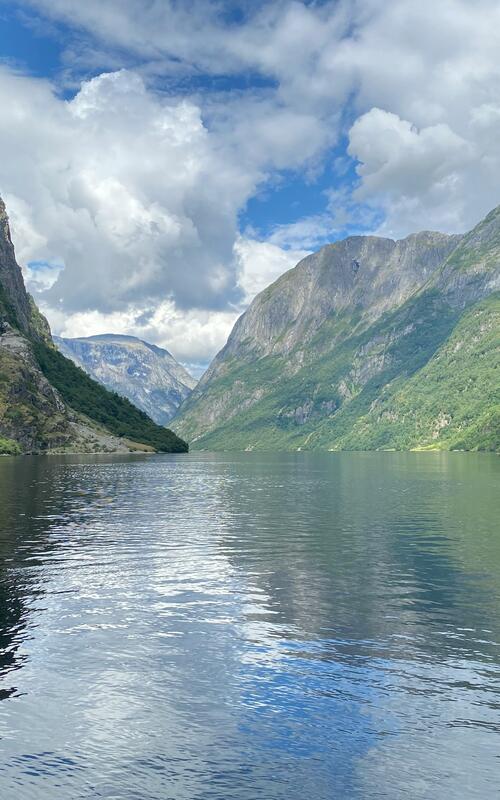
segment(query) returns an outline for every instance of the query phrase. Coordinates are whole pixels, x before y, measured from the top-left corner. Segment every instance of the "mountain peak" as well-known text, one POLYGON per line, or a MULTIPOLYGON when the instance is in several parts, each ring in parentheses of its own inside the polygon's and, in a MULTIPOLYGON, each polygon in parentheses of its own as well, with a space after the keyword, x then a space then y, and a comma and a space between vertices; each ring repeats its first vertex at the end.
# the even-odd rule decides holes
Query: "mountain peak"
POLYGON ((197 383, 188 372, 174 358, 168 351, 130 335, 109 333, 77 338, 68 338, 54 337, 54 341, 61 352, 107 388, 124 396, 144 411, 159 424, 164 425, 169 421, 197 383))
POLYGON ((117 343, 125 346, 128 344, 142 346, 158 354, 169 358, 175 360, 171 353, 167 349, 154 344, 135 336, 126 334, 106 333, 108 334, 97 334, 87 337, 75 337, 80 341, 91 341, 109 343, 117 343))

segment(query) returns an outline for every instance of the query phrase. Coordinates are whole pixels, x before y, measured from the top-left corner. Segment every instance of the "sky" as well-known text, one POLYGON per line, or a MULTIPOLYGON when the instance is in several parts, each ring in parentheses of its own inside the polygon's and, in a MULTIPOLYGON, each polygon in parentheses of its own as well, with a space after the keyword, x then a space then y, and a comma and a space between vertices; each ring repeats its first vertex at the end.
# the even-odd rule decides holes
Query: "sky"
POLYGON ((400 238, 420 229, 465 232, 500 202, 500 3, 496 0, 325 0, 275 0, 0 0, 0 192, 8 207, 17 253, 28 287, 58 335, 77 336, 108 332, 130 333, 167 348, 197 376, 224 343, 236 319, 259 292, 308 253, 349 234, 372 234, 400 238))

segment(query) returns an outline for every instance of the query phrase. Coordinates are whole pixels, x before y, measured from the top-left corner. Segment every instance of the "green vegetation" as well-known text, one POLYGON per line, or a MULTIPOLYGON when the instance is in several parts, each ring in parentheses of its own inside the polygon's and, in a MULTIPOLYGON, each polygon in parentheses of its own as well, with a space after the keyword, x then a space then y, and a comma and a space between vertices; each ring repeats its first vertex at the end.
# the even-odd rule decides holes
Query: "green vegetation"
POLYGON ((21 452, 21 448, 18 443, 10 439, 0 437, 0 455, 19 455, 21 452))
POLYGON ((449 272, 450 268, 461 272, 474 271, 479 264, 483 270, 494 270, 498 268, 500 257, 500 206, 491 211, 474 229, 464 236, 462 240, 443 266, 449 272))
POLYGON ((68 439, 67 420, 55 402, 53 396, 47 394, 46 387, 40 384, 40 375, 33 361, 3 347, 0 350, 0 429, 2 437, 8 441, 22 442, 21 451, 32 450, 34 442, 38 442, 41 449, 47 449, 64 445, 68 439))
POLYGON ((29 307, 30 311, 30 325, 35 337, 43 341, 50 346, 53 346, 49 324, 46 319, 41 313, 31 295, 28 294, 29 307))
POLYGON ((370 448, 374 445, 402 449, 418 448, 432 449, 500 450, 500 353, 498 333, 500 329, 500 298, 497 294, 477 304, 461 316, 451 333, 424 366, 407 379, 385 386, 375 404, 366 415, 357 420, 350 433, 341 441, 342 447, 359 446, 370 448))
POLYGON ((56 350, 41 341, 33 343, 34 351, 41 369, 49 381, 58 391, 71 408, 85 415, 101 424, 117 436, 148 445, 161 452, 186 452, 189 446, 171 431, 155 424, 147 415, 138 409, 129 401, 115 393, 109 391, 89 377, 86 373, 56 350))
POLYGON ((288 354, 287 359, 274 356, 249 364, 237 364, 207 390, 207 400, 214 404, 223 402, 232 386, 231 403, 227 410, 227 422, 195 440, 192 446, 205 449, 439 449, 499 449, 499 378, 498 331, 500 327, 500 299, 495 294, 461 314, 445 303, 437 291, 427 291, 418 295, 396 311, 385 315, 374 325, 361 330, 358 315, 328 318, 306 349, 305 367, 286 377, 295 353, 288 354), (263 385, 269 390, 262 398, 245 409, 245 401, 257 395, 263 385))

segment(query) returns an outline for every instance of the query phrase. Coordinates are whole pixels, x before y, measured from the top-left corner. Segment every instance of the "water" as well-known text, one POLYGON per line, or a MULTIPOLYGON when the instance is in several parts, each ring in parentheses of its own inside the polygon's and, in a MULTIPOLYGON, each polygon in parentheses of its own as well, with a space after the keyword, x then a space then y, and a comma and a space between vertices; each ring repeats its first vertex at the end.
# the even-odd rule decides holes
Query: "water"
POLYGON ((170 800, 336 800, 494 798, 500 793, 500 539, 498 528, 498 460, 495 456, 466 454, 248 454, 0 459, 0 797, 4 800, 170 800))

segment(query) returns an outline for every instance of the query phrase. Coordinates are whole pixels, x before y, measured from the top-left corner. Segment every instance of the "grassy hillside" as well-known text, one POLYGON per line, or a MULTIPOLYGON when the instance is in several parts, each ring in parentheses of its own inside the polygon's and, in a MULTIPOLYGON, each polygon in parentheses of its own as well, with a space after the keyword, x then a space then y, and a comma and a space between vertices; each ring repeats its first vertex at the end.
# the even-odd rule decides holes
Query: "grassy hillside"
POLYGON ((424 232, 397 242, 377 237, 349 237, 310 255, 258 296, 235 325, 227 343, 173 421, 174 430, 189 438, 196 449, 476 449, 499 450, 499 374, 500 205, 464 236, 450 237, 424 232))
POLYGON ((41 368, 49 382, 59 391, 63 398, 74 410, 84 414, 103 425, 115 435, 146 444, 161 452, 186 452, 189 446, 171 431, 155 424, 147 415, 138 409, 129 401, 115 393, 109 391, 93 380, 82 370, 56 350, 42 342, 34 342, 34 351, 41 368))
POLYGON ((357 420, 349 433, 337 443, 340 448, 360 447, 371 449, 376 446, 404 449, 415 447, 434 449, 500 450, 500 296, 496 294, 479 303, 463 314, 448 337, 426 364, 407 379, 401 378, 386 386, 369 412, 357 420))
POLYGON ((224 377, 208 388, 210 401, 215 405, 221 402, 231 388, 233 400, 239 408, 225 424, 192 442, 195 449, 396 449, 429 448, 498 449, 498 363, 499 297, 494 295, 461 314, 442 301, 438 293, 430 291, 418 296, 366 329, 360 329, 356 316, 327 319, 307 348, 304 367, 286 377, 294 352, 286 358, 266 357, 250 365, 233 364, 224 377), (248 398, 256 398, 261 385, 275 386, 269 394, 245 408, 248 398))

